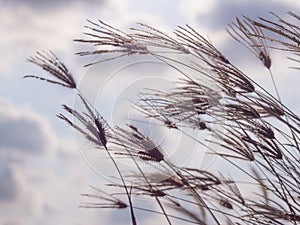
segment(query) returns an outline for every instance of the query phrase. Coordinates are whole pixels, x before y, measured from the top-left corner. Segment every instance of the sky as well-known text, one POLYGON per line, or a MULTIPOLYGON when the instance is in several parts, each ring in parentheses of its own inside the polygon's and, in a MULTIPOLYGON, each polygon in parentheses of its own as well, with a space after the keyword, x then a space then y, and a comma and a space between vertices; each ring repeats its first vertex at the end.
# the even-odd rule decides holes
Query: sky
MULTIPOLYGON (((229 58, 243 69, 247 69, 258 81, 263 83, 272 91, 267 73, 262 74, 253 55, 231 40, 225 29, 227 24, 237 16, 246 15, 253 18, 260 16, 269 17, 270 11, 283 15, 289 10, 300 12, 300 2, 292 0, 214 0, 204 1, 182 0, 154 0, 150 1, 140 0, 92 0, 88 1, 74 0, 59 1, 35 0, 0 0, 0 208, 0 225, 42 225, 58 224, 81 225, 112 224, 128 224, 129 215, 126 210, 116 214, 108 210, 86 210, 78 207, 82 199, 79 195, 90 191, 89 185, 103 187, 105 181, 110 178, 107 172, 111 169, 106 157, 96 154, 91 144, 83 141, 68 127, 54 116, 62 111, 61 104, 77 105, 75 92, 34 80, 22 79, 27 74, 45 75, 42 71, 33 64, 28 63, 27 58, 34 55, 36 51, 52 49, 69 68, 81 87, 91 99, 114 126, 121 114, 128 117, 131 112, 126 106, 126 99, 135 99, 138 88, 159 83, 162 88, 172 84, 164 66, 158 63, 153 70, 138 74, 136 68, 145 62, 134 64, 127 64, 122 61, 118 64, 110 63, 92 68, 84 68, 83 65, 92 59, 81 58, 74 54, 85 47, 71 40, 82 37, 88 19, 94 21, 100 19, 125 30, 139 22, 143 22, 169 32, 175 29, 177 25, 189 24, 211 40, 229 58)), ((274 63, 275 75, 283 101, 298 113, 300 109, 300 102, 292 96, 299 96, 299 79, 293 71, 286 73, 287 63, 274 63)), ((152 224, 155 219, 147 214, 143 219, 143 224, 152 224)), ((281 62, 282 58, 274 51, 274 62, 281 62)), ((184 142, 174 142, 174 149, 178 149, 184 142)))

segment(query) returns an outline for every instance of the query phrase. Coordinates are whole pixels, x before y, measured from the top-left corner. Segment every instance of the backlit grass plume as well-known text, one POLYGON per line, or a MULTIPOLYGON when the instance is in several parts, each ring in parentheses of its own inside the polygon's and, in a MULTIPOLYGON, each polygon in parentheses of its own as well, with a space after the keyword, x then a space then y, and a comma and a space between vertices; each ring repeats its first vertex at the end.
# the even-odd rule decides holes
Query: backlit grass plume
MULTIPOLYGON (((145 116, 145 120, 152 119, 165 128, 181 134, 216 156, 223 165, 231 165, 232 174, 223 166, 217 170, 195 168, 189 165, 181 166, 174 163, 159 141, 145 134, 142 127, 128 123, 123 126, 112 127, 101 114, 88 100, 77 86, 73 76, 62 62, 51 52, 39 52, 33 57, 29 58, 29 62, 36 64, 51 75, 50 79, 34 75, 26 75, 25 78, 36 78, 68 88, 77 90, 84 110, 81 112, 67 105, 63 105, 64 112, 57 116, 82 135, 100 151, 105 151, 118 174, 118 183, 106 184, 115 191, 108 193, 93 187, 94 193, 81 195, 91 200, 82 203, 80 207, 89 208, 124 210, 128 209, 132 224, 143 224, 143 218, 138 216, 142 213, 152 213, 157 216, 161 216, 164 224, 243 224, 247 225, 278 224, 300 224, 300 117, 282 101, 275 80, 272 56, 270 49, 290 54, 289 58, 295 63, 294 69, 299 69, 300 55, 300 16, 295 13, 288 12, 289 17, 284 19, 273 13, 273 20, 261 18, 255 20, 245 16, 229 24, 227 30, 231 36, 255 55, 262 70, 268 69, 277 96, 275 96, 231 61, 210 41, 189 25, 178 27, 171 35, 146 24, 139 23, 127 32, 121 30, 102 21, 88 21, 84 38, 74 40, 91 46, 94 50, 78 52, 78 56, 99 55, 105 54, 106 58, 86 64, 88 66, 123 57, 146 55, 150 56, 180 73, 181 77, 175 81, 176 88, 166 91, 146 88, 138 94, 139 99, 134 108, 145 116), (204 132, 214 138, 202 140, 189 134, 193 130, 204 132), (133 172, 121 170, 121 160, 129 160, 134 168, 133 172), (139 203, 141 198, 152 206, 146 207, 139 203), (241 176, 247 180, 241 181, 241 176), (236 171, 240 174, 237 178, 236 171)), ((177 149, 185 154, 186 148, 177 149)))
POLYGON ((35 56, 29 58, 28 61, 37 65, 57 79, 58 80, 53 80, 41 77, 34 75, 27 75, 23 77, 25 78, 34 78, 46 81, 50 83, 51 83, 63 86, 71 89, 76 88, 76 84, 72 75, 64 64, 58 58, 54 53, 50 51, 48 52, 44 51, 46 52, 37 52, 35 56))

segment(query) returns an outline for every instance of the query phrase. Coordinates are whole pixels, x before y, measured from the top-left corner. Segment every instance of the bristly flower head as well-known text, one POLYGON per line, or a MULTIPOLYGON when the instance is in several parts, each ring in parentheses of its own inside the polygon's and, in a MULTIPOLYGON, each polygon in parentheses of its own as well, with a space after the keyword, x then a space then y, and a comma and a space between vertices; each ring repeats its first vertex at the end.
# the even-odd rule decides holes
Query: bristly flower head
POLYGON ((107 151, 107 133, 108 133, 107 129, 107 125, 105 121, 103 119, 97 112, 93 112, 88 103, 81 95, 79 95, 87 111, 87 113, 81 113, 77 111, 66 105, 63 105, 63 108, 69 113, 84 126, 82 128, 74 122, 67 118, 65 115, 61 114, 58 115, 59 118, 65 121, 75 129, 82 134, 90 141, 95 144, 99 147, 104 147, 107 151))
MULTIPOLYGON (((149 53, 148 49, 131 36, 131 35, 111 26, 104 22, 98 19, 98 23, 88 20, 90 26, 85 26, 90 32, 83 33, 90 39, 75 39, 74 41, 85 43, 89 43, 93 45, 96 49, 91 51, 86 51, 77 53, 77 55, 83 56, 88 55, 102 54, 106 53, 113 54, 118 53, 121 55, 115 56, 111 56, 113 57, 103 60, 103 61, 110 60, 128 55, 139 54, 145 54, 149 53)), ((90 66, 102 62, 102 61, 95 61, 97 62, 90 63, 84 66, 90 66)))
POLYGON ((141 133, 138 129, 138 128, 132 125, 128 125, 129 129, 131 130, 126 130, 122 128, 118 127, 117 128, 116 136, 114 142, 114 143, 123 148, 125 148, 126 152, 119 152, 121 151, 116 152, 116 154, 123 155, 127 155, 133 157, 137 157, 143 160, 147 161, 160 162, 164 160, 164 156, 162 152, 162 150, 160 146, 155 144, 149 137, 141 133))
POLYGON ((236 40, 250 50, 263 64, 267 69, 270 69, 271 65, 271 60, 267 47, 266 48, 265 36, 263 32, 259 27, 255 26, 252 25, 251 19, 248 19, 250 18, 244 16, 242 21, 238 18, 236 18, 236 23, 229 24, 229 29, 227 29, 228 33, 236 40))
MULTIPOLYGON (((222 161, 215 166, 229 165, 236 169, 238 181, 215 175, 215 168, 197 169, 196 165, 198 158, 194 158, 187 167, 183 167, 168 160, 161 146, 132 124, 124 128, 112 129, 109 125, 77 88, 72 75, 61 61, 51 52, 38 53, 28 60, 43 69, 56 79, 52 80, 32 75, 24 76, 39 79, 79 91, 83 112, 74 109, 66 105, 62 106, 70 118, 61 113, 58 117, 66 122, 98 147, 107 153, 119 176, 119 182, 112 184, 113 187, 124 188, 124 192, 85 194, 81 195, 101 201, 95 203, 85 202, 80 207, 91 208, 114 208, 118 209, 129 208, 131 217, 132 225, 136 225, 135 210, 140 210, 139 201, 133 201, 136 196, 155 199, 161 211, 156 211, 148 208, 144 211, 156 213, 165 217, 169 225, 174 224, 172 218, 196 224, 260 224, 296 224, 300 221, 299 186, 300 118, 294 112, 284 105, 277 92, 277 99, 263 87, 233 64, 207 39, 190 26, 178 27, 172 36, 142 23, 136 28, 132 28, 130 33, 124 32, 101 21, 93 22, 89 21, 87 39, 75 40, 90 44, 93 50, 80 52, 79 55, 105 54, 108 58, 88 65, 125 56, 145 54, 150 55, 180 73, 178 88, 174 88, 166 92, 156 91, 141 93, 140 100, 136 104, 146 116, 157 119, 169 128, 175 128, 173 132, 182 132, 186 137, 209 150, 209 153, 219 156, 222 161), (129 159, 137 173, 126 176, 127 171, 115 159, 116 155, 129 159), (253 197, 253 192, 240 193, 240 187, 249 187, 249 183, 256 190, 260 186, 262 194, 258 193, 253 197), (191 129, 206 130, 200 131, 213 137, 203 139, 190 134, 191 129), (149 164, 160 173, 150 173, 140 166, 143 163, 149 164), (182 214, 178 217, 173 215, 165 207, 168 203, 182 214), (126 194, 128 201, 124 202, 114 196, 126 194), (249 169, 253 168, 260 173, 249 173, 249 169)), ((270 69, 272 62, 267 50, 271 48, 291 52, 296 57, 300 57, 300 40, 299 15, 288 12, 297 23, 292 23, 274 14, 276 21, 261 18, 258 22, 245 17, 229 25, 231 35, 250 50, 273 75, 270 69), (267 46, 265 42, 280 44, 281 47, 267 46)), ((223 173, 222 168, 218 172, 223 173)))
POLYGON ((126 203, 110 194, 107 194, 107 193, 100 190, 99 189, 92 186, 91 187, 91 188, 101 193, 103 195, 95 194, 81 194, 81 196, 96 199, 102 201, 100 202, 85 202, 81 203, 80 207, 83 208, 112 208, 123 209, 128 207, 128 205, 126 203))
POLYGON ((45 78, 33 75, 27 75, 23 77, 26 78, 33 78, 42 80, 46 81, 50 83, 57 84, 71 89, 76 88, 76 83, 72 75, 67 68, 58 58, 52 51, 48 51, 50 52, 37 52, 35 56, 28 59, 28 61, 37 65, 43 69, 44 70, 48 72, 53 76, 58 79, 58 81, 52 80, 45 78))

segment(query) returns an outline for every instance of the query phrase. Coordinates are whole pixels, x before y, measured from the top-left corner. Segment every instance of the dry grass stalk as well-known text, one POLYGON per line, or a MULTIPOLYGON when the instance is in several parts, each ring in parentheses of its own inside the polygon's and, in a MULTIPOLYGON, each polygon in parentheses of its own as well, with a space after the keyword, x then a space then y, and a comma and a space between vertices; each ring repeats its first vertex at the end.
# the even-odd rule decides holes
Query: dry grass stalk
MULTIPOLYGON (((135 210, 143 210, 163 216, 168 224, 175 224, 172 219, 179 219, 187 223, 206 224, 221 224, 225 221, 229 224, 297 224, 300 220, 300 181, 300 157, 300 117, 281 102, 278 92, 276 98, 232 63, 208 40, 190 26, 178 27, 172 36, 145 24, 139 24, 128 32, 124 32, 101 21, 95 23, 88 20, 86 39, 76 39, 75 41, 88 44, 97 49, 78 53, 82 56, 109 53, 109 57, 101 61, 93 62, 88 65, 131 55, 147 54, 152 56, 181 73, 183 77, 177 81, 178 87, 167 92, 148 89, 139 94, 140 99, 136 108, 148 117, 155 118, 168 128, 172 128, 208 148, 247 177, 249 185, 253 185, 262 191, 251 196, 244 195, 239 182, 232 179, 226 179, 212 171, 178 166, 170 161, 161 147, 134 125, 112 128, 82 94, 79 94, 85 112, 80 112, 64 104, 63 109, 75 118, 74 122, 63 114, 58 114, 59 118, 65 121, 96 146, 105 150, 118 172, 122 184, 109 185, 116 188, 120 188, 127 197, 126 203, 113 195, 109 195, 100 191, 103 195, 84 194, 85 197, 95 198, 100 202, 83 204, 85 208, 129 208, 133 225, 137 224, 135 217, 135 210), (115 159, 120 155, 132 160, 137 170, 135 175, 126 177, 115 159), (183 131, 184 126, 211 134, 215 139, 203 142, 192 137, 183 131), (136 197, 150 199, 160 207, 160 211, 140 207, 131 200, 136 197), (148 174, 140 165, 141 161, 153 166, 170 175, 158 180, 159 174, 148 174), (165 203, 183 215, 182 217, 172 215, 165 203), (210 141, 221 146, 221 152, 211 148, 210 141), (189 61, 180 61, 175 57, 179 54, 189 61), (189 71, 196 73, 199 77, 190 76, 189 71), (243 167, 244 163, 250 166, 250 170, 243 167), (209 85, 214 82, 216 89, 209 85), (188 206, 193 205, 193 210, 188 206)), ((244 17, 229 25, 228 31, 239 42, 248 48, 263 64, 270 72, 276 91, 278 91, 270 69, 272 63, 269 48, 294 52, 295 62, 299 62, 300 50, 299 25, 283 19, 274 13, 277 22, 261 18, 257 21, 244 17), (271 37, 264 32, 271 32, 279 35, 281 39, 271 37), (281 45, 280 47, 270 47, 269 42, 281 45)), ((41 67, 55 77, 57 81, 30 75, 24 77, 37 78, 72 89, 77 87, 72 75, 51 51, 50 53, 39 53, 28 60, 41 67)), ((300 17, 296 14, 289 12, 290 16, 299 23, 300 17)))
POLYGON ((49 51, 50 52, 37 52, 36 56, 29 58, 28 61, 37 65, 47 72, 51 74, 53 76, 58 79, 58 81, 52 80, 38 76, 32 75, 27 75, 23 77, 25 78, 33 78, 43 80, 48 82, 66 87, 71 88, 71 89, 76 88, 76 84, 72 75, 67 68, 57 57, 53 52, 49 51))
POLYGON ((266 68, 270 69, 271 65, 271 59, 268 50, 266 46, 266 40, 265 36, 260 27, 254 26, 252 25, 251 20, 250 18, 244 16, 242 21, 238 18, 236 18, 236 23, 229 24, 229 29, 227 29, 228 33, 236 40, 240 43, 242 44, 250 50, 257 58, 261 60, 263 64, 266 68))

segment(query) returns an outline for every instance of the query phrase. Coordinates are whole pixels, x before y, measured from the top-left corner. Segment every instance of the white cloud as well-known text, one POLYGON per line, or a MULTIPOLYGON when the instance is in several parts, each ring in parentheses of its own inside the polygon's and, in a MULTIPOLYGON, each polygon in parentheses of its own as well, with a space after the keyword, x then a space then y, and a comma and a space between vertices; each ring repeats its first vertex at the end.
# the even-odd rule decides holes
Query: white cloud
POLYGON ((179 10, 178 11, 184 16, 187 21, 184 22, 188 23, 192 23, 195 21, 195 17, 199 14, 204 15, 211 13, 218 3, 218 1, 217 0, 205 1, 200 1, 186 0, 182 0, 178 5, 179 10))
POLYGON ((15 201, 19 199, 23 192, 24 186, 25 181, 20 169, 20 168, 17 167, 13 165, 9 165, 7 166, 1 166, 0 174, 0 178, 1 182, 0 183, 0 202, 3 201, 7 202, 14 201, 15 201))
POLYGON ((43 204, 43 199, 40 194, 33 186, 29 181, 26 176, 23 165, 19 165, 15 163, 6 162, 1 165, 0 180, 1 178, 0 187, 0 205, 1 209, 0 214, 0 224, 15 225, 27 224, 23 222, 27 221, 32 212, 37 218, 41 213, 40 209, 44 203, 43 204))
POLYGON ((78 36, 82 30, 85 18, 87 17, 80 6, 75 4, 68 7, 55 9, 55 11, 36 11, 29 7, 20 7, 16 6, 12 8, 6 7, 0 7, 0 32, 5 35, 0 35, 1 51, 2 59, 0 63, 0 75, 9 75, 16 70, 16 64, 21 59, 25 62, 27 58, 35 53, 35 51, 52 49, 55 52, 63 52, 72 57, 67 60, 67 62, 73 62, 75 57, 73 52, 74 44, 72 40, 78 36))
MULTIPOLYGON (((294 1, 267 0, 263 1, 255 0, 217 0, 202 2, 204 1, 198 1, 200 2, 182 0, 179 6, 179 13, 186 19, 185 24, 186 23, 192 26, 205 37, 207 36, 211 38, 214 44, 218 44, 220 46, 228 46, 229 35, 227 34, 226 29, 227 25, 235 20, 236 17, 240 17, 243 15, 253 18, 261 17, 272 18, 270 11, 282 16, 287 16, 287 11, 296 11, 300 9, 300 5, 294 1)), ((230 49, 234 49, 233 45, 229 45, 230 49)))
POLYGON ((6 99, 0 98, 0 106, 1 104, 0 113, 0 151, 22 151, 26 154, 31 153, 41 153, 46 151, 53 147, 54 139, 55 138, 50 126, 46 120, 32 111, 28 108, 14 105, 13 103, 6 99))
MULTIPOLYGON (((0 142, 1 147, 0 156, 0 224, 15 225, 31 224, 36 225, 43 224, 48 225, 66 222, 74 224, 79 220, 77 216, 82 216, 85 220, 90 218, 91 224, 93 224, 95 212, 85 212, 78 208, 80 200, 79 196, 83 191, 87 189, 89 184, 94 182, 95 177, 99 179, 87 166, 76 149, 74 141, 70 139, 56 136, 53 131, 47 120, 28 107, 23 106, 19 106, 6 99, 0 98, 0 124, 7 123, 11 125, 15 129, 12 136, 7 134, 6 138, 10 141, 5 141, 5 147, 2 139, 0 142), (20 137, 23 133, 29 140, 36 137, 40 140, 33 145, 20 137), (27 124, 24 126, 24 121, 30 121, 30 124, 34 124, 33 128, 27 124), (46 145, 47 149, 39 150, 40 147, 46 145), (20 133, 21 128, 28 129, 20 133), (15 146, 18 146, 18 151, 15 151, 15 146), (34 150, 27 148, 30 145, 34 150)), ((0 130, 5 127, 0 125, 0 130)))
POLYGON ((215 0, 208 2, 200 2, 196 3, 189 1, 182 1, 180 5, 180 12, 186 16, 190 22, 199 24, 201 29, 204 27, 214 32, 225 29, 225 26, 232 21, 237 17, 244 15, 255 18, 259 16, 264 16, 269 14, 269 12, 273 12, 281 14, 285 14, 287 11, 292 10, 290 11, 296 10, 295 7, 299 9, 299 5, 293 1, 267 0, 264 1, 252 0, 242 0, 244 1, 236 0, 215 0))
MULTIPOLYGON (((38 114, 28 107, 17 105, 7 99, 1 98, 1 104, 0 113, 2 121, 13 121, 22 123, 23 120, 29 120, 36 124, 39 130, 43 130, 50 134, 49 140, 45 137, 47 144, 51 139, 51 144, 48 150, 35 155, 31 154, 30 156, 21 148, 17 151, 13 151, 6 148, 1 151, 0 165, 3 165, 2 172, 0 176, 1 181, 6 180, 7 182, 0 183, 0 203, 2 211, 0 213, 0 224, 23 225, 22 221, 26 221, 25 224, 32 224, 37 225, 42 223, 46 225, 62 223, 64 221, 73 224, 83 224, 87 221, 91 224, 98 224, 98 210, 89 210, 79 209, 78 206, 82 200, 78 194, 88 191, 88 184, 98 184, 100 178, 92 172, 81 157, 77 150, 73 139, 56 136, 45 118, 38 114)), ((95 151, 95 149, 90 149, 88 144, 83 147, 82 151, 95 151)), ((103 213, 106 215, 107 211, 103 213)))
MULTIPOLYGON (((37 166, 40 158, 45 156, 55 145, 55 137, 46 119, 34 112, 29 107, 19 106, 4 98, 0 98, 0 154, 1 158, 0 187, 0 205, 1 209, 0 216, 0 224, 13 224, 20 225, 28 216, 32 211, 36 215, 40 215, 41 211, 39 210, 44 203, 44 199, 29 178, 30 171, 33 165, 37 166)), ((40 174, 40 176, 45 176, 45 174, 40 174)), ((43 173, 43 171, 38 172, 43 173)))
POLYGON ((6 6, 15 8, 16 7, 28 7, 37 10, 41 10, 48 11, 63 7, 67 7, 71 5, 82 3, 93 4, 91 5, 100 4, 104 4, 105 2, 105 0, 91 0, 87 1, 79 0, 64 0, 66 1, 54 0, 50 1, 44 0, 11 0, 9 1, 4 1, 3 5, 4 4, 6 6))
MULTIPOLYGON (((116 210, 112 212, 111 216, 105 211, 78 209, 78 205, 81 200, 79 193, 86 192, 88 184, 102 183, 97 176, 93 174, 80 157, 74 146, 73 140, 57 137, 46 119, 37 114, 27 107, 17 105, 8 100, 0 99, 0 123, 5 130, 10 129, 14 130, 14 137, 8 136, 5 142, 0 141, 0 161, 4 168, 0 177, 0 198, 12 201, 5 208, 5 212, 12 212, 8 215, 0 215, 0 224, 11 225, 36 224, 87 224, 99 224, 99 220, 105 225, 103 218, 113 223, 116 210), (26 133, 20 130, 26 128, 26 133), (5 177, 7 184, 2 181, 5 177), (8 189, 9 185, 15 188, 8 189), (23 141, 24 135, 28 136, 23 141), (7 151, 12 149, 17 151, 7 151), (38 152, 42 154, 33 154, 38 152)), ((163 30, 172 30, 174 24, 191 24, 202 33, 213 36, 214 43, 224 45, 228 44, 224 38, 224 25, 238 13, 245 11, 252 15, 259 15, 264 9, 267 13, 269 9, 257 7, 266 6, 272 1, 258 2, 249 4, 250 1, 224 1, 210 1, 205 3, 185 0, 178 5, 172 1, 167 1, 162 4, 160 0, 146 4, 142 1, 133 0, 129 1, 113 0, 102 8, 102 1, 94 0, 92 4, 86 5, 77 0, 75 5, 68 1, 27 1, 15 0, 10 2, 10 7, 0 7, 0 34, 0 51, 2 57, 0 63, 0 72, 12 75, 11 70, 20 71, 21 66, 17 63, 31 55, 35 50, 46 49, 51 49, 65 56, 66 64, 71 66, 72 71, 77 71, 78 63, 73 55, 78 45, 73 43, 71 39, 79 37, 86 23, 85 19, 103 19, 115 26, 127 28, 135 22, 146 22, 163 30), (222 32, 217 31, 221 26, 222 32)), ((130 217, 125 210, 118 214, 120 220, 130 217)), ((94 156, 95 163, 101 166, 109 164, 101 161, 94 156)), ((118 84, 120 88, 115 90, 121 90, 126 79, 122 79, 118 84)), ((95 149, 88 149, 89 145, 84 144, 82 151, 92 151, 95 149)), ((282 1, 278 0, 273 7, 277 8, 282 1)), ((288 4, 295 5, 297 1, 290 0, 288 4)), ((150 217, 148 224, 153 224, 150 217)), ((295 87, 298 82, 294 82, 295 87)), ((109 166, 106 170, 110 170, 109 166)))

